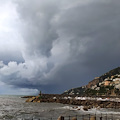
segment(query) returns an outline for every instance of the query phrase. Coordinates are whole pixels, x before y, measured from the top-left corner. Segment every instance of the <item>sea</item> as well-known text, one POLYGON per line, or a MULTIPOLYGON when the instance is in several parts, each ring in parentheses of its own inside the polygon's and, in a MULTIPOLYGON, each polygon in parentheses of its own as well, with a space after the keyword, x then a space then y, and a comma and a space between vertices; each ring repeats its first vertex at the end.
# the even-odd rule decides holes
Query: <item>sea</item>
POLYGON ((25 102, 26 100, 26 98, 21 98, 21 96, 11 96, 3 95, 1 96, 0 97, 0 120, 57 120, 59 116, 63 116, 64 118, 64 120, 72 120, 72 117, 77 117, 77 120, 90 120, 91 117, 96 116, 97 119, 95 120, 120 120, 120 109, 108 109, 94 108, 90 109, 87 111, 83 110, 83 106, 77 106, 65 104, 55 103, 29 103, 25 102))

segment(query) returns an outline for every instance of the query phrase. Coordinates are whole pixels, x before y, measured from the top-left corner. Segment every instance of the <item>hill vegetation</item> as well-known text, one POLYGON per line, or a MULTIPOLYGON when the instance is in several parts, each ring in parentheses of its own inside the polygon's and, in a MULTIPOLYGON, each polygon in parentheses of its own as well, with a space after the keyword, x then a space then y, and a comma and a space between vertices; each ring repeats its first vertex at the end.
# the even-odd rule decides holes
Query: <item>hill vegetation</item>
POLYGON ((64 92, 63 94, 68 95, 73 95, 88 96, 116 96, 120 95, 120 67, 119 67, 117 68, 116 68, 104 74, 99 77, 96 77, 85 86, 80 87, 76 88, 73 88, 64 92))

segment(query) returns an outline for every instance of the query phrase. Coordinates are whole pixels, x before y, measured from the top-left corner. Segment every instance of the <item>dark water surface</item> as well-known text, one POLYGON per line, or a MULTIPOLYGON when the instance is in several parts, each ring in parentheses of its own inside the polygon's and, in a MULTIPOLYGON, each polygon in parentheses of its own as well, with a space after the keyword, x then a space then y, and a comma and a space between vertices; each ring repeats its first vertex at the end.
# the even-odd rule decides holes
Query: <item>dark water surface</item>
POLYGON ((112 120, 112 118, 114 118, 113 120, 120 120, 120 109, 114 110, 116 109, 92 109, 88 111, 84 111, 81 107, 81 110, 76 110, 72 108, 75 106, 69 105, 65 105, 57 103, 26 103, 25 100, 27 99, 22 98, 19 96, 0 96, 0 120, 33 120, 31 119, 38 120, 57 120, 57 119, 60 115, 65 116, 66 116, 66 119, 64 120, 69 120, 69 116, 73 116, 78 115, 79 119, 82 120, 82 117, 85 117, 88 118, 87 114, 95 114, 99 116, 100 117, 102 113, 103 120, 112 120), (81 117, 79 117, 80 115, 81 117))

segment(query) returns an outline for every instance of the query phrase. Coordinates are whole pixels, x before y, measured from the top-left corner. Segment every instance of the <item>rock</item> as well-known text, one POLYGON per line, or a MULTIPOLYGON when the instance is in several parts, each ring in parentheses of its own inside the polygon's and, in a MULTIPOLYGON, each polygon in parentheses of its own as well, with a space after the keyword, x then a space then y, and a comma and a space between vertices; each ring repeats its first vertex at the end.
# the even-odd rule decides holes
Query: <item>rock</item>
POLYGON ((101 79, 102 78, 98 78, 96 79, 95 79, 89 82, 87 86, 85 87, 90 88, 95 85, 99 83, 101 79))
POLYGON ((100 108, 104 108, 104 104, 100 104, 100 108))
POLYGON ((114 106, 113 103, 109 103, 107 106, 107 108, 112 108, 114 106))
POLYGON ((23 98, 31 98, 36 96, 22 96, 24 97, 20 97, 23 98))
POLYGON ((91 120, 96 120, 96 117, 95 116, 91 116, 90 119, 91 120))
POLYGON ((41 96, 36 96, 36 100, 37 99, 41 96))
POLYGON ((84 105, 83 110, 88 111, 88 107, 86 105, 85 107, 84 105))
POLYGON ((64 118, 65 117, 61 116, 56 120, 64 120, 64 118))
POLYGON ((75 117, 73 117, 72 120, 77 120, 77 118, 75 117))
POLYGON ((25 101, 28 102, 32 102, 37 98, 35 97, 31 97, 33 98, 29 98, 25 101))
POLYGON ((93 107, 90 105, 89 104, 88 109, 91 109, 93 107))

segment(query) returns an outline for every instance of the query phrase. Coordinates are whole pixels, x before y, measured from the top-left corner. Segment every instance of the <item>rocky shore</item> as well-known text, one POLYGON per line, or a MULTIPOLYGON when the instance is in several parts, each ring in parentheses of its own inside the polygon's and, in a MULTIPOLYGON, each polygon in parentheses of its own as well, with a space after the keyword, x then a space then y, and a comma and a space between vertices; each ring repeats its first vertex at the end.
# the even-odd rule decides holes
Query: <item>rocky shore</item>
POLYGON ((74 105, 79 106, 84 106, 83 109, 87 111, 89 109, 94 108, 92 107, 99 108, 120 108, 120 102, 118 97, 118 99, 114 98, 100 98, 80 97, 65 96, 59 95, 44 94, 42 95, 29 97, 26 101, 27 102, 39 102, 37 103, 44 102, 48 102, 46 103, 52 102, 66 104, 74 105))

